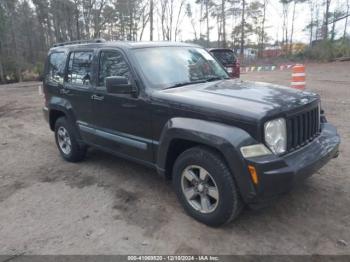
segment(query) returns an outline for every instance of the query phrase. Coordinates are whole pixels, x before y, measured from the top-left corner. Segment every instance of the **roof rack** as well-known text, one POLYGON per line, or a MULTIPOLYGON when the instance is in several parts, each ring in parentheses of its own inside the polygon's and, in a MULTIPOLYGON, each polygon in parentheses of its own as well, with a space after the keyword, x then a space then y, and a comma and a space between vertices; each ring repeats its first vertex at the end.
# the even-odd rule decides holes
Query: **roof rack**
POLYGON ((106 40, 101 38, 101 39, 85 40, 79 40, 66 42, 58 43, 54 44, 53 47, 56 47, 70 45, 82 44, 95 43, 102 43, 106 42, 106 40))

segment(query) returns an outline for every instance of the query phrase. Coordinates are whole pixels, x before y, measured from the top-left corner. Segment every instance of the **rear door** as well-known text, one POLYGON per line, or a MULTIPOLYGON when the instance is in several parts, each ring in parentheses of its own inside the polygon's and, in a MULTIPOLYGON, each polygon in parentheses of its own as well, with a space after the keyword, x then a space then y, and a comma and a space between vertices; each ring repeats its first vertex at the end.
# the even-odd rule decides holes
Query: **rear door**
MULTIPOLYGON (((93 50, 79 50, 77 51, 73 51, 69 53, 67 67, 67 74, 65 80, 64 87, 61 91, 62 95, 65 96, 72 106, 72 110, 76 119, 77 123, 83 123, 87 125, 91 124, 93 118, 92 111, 92 102, 91 98, 92 94, 93 82, 94 77, 92 67, 94 52, 93 50)), ((89 133, 82 132, 83 139, 88 142, 93 142, 93 136, 89 133)))

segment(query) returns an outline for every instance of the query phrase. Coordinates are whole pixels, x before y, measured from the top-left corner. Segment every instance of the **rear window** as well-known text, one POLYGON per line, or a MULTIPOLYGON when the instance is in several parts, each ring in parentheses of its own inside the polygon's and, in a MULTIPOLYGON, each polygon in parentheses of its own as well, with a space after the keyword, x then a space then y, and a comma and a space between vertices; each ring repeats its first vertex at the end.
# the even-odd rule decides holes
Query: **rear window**
POLYGON ((231 64, 235 64, 236 62, 236 58, 233 51, 229 50, 219 50, 215 51, 211 51, 211 52, 219 61, 221 63, 225 66, 231 64))

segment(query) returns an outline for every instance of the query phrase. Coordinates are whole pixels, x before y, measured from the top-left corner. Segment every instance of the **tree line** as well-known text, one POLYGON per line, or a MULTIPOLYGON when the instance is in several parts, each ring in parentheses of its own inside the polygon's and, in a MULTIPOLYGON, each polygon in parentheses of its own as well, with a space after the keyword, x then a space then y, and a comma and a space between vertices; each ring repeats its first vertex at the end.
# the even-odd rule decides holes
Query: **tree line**
MULTIPOLYGON (((268 35, 266 26, 268 19, 267 11, 271 8, 275 8, 269 0, 0 0, 0 83, 11 81, 21 81, 31 77, 31 74, 39 74, 43 69, 43 64, 47 51, 54 43, 86 39, 103 38, 107 40, 137 41, 148 40, 182 41, 183 28, 191 28, 192 34, 191 41, 206 47, 226 47, 235 48, 242 55, 246 46, 254 46, 258 49, 260 54, 272 38, 268 35), (184 24, 185 18, 189 23, 184 24)), ((330 11, 331 0, 279 0, 281 4, 277 7, 280 12, 283 21, 282 28, 282 38, 276 41, 290 51, 294 40, 295 31, 294 26, 298 5, 303 5, 309 7, 310 23, 305 26, 305 30, 310 36, 310 44, 316 40, 325 39, 336 40, 335 24, 346 19, 343 38, 347 33, 347 21, 349 14, 349 0, 337 0, 338 6, 330 11)))

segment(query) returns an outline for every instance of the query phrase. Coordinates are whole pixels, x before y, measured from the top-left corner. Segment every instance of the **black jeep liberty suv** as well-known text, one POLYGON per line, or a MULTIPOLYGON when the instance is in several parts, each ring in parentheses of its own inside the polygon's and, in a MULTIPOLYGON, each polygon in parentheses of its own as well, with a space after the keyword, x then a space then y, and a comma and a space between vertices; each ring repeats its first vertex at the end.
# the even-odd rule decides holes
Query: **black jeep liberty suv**
POLYGON ((210 226, 218 226, 230 221, 238 216, 244 205, 256 208, 264 205, 290 189, 296 181, 302 180, 318 170, 331 159, 337 156, 340 140, 335 127, 328 123, 321 108, 319 96, 312 93, 265 83, 229 79, 228 72, 204 49, 195 45, 181 43, 155 42, 146 43, 108 42, 99 40, 58 44, 49 51, 45 70, 44 87, 45 101, 44 114, 54 132, 57 145, 62 157, 68 161, 76 162, 84 158, 89 145, 151 167, 172 181, 179 200, 189 215, 210 226))

